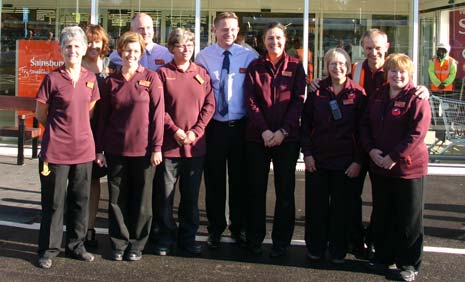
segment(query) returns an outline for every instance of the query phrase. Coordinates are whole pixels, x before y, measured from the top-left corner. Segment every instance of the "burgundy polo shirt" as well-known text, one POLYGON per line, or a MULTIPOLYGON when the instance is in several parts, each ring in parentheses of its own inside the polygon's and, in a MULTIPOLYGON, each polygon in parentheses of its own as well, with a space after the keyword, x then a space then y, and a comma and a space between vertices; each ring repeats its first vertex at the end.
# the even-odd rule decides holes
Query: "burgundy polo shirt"
POLYGON ((161 81, 156 73, 141 66, 140 65, 136 72, 130 80, 125 79, 120 71, 113 72, 107 77, 102 97, 100 113, 97 132, 97 152, 105 151, 104 152, 122 156, 133 157, 137 157, 149 155, 153 152, 161 152, 163 137, 164 111, 164 101, 161 81))
POLYGON ((303 66, 297 58, 285 54, 275 67, 269 60, 264 57, 256 59, 249 65, 244 86, 246 108, 248 116, 246 131, 246 140, 256 142, 263 142, 261 135, 265 130, 275 131, 282 128, 288 132, 288 136, 283 141, 299 141, 299 120, 302 111, 306 84, 306 75, 303 66))
POLYGON ((86 70, 85 68, 81 68, 79 79, 74 86, 72 80, 66 72, 64 66, 54 70, 45 76, 37 94, 36 100, 41 103, 48 104, 47 122, 42 140, 41 149, 41 159, 47 162, 55 164, 78 164, 95 160, 95 153, 94 140, 90 125, 90 104, 100 98, 99 90, 95 74, 86 70))
POLYGON ((421 177, 427 175, 428 159, 428 151, 424 139, 430 125, 431 115, 431 111, 429 101, 420 99, 414 95, 415 88, 412 84, 408 84, 394 99, 390 99, 389 94, 389 84, 382 88, 380 92, 375 93, 369 100, 368 105, 361 124, 361 138, 363 146, 367 152, 374 148, 380 149, 384 155, 389 155, 396 164, 390 171, 376 166, 370 159, 370 164, 371 168, 375 173, 391 177, 412 179, 421 177))
POLYGON ((206 155, 206 144, 204 132, 207 125, 215 111, 215 99, 210 82, 211 80, 206 70, 192 62, 186 71, 177 68, 174 62, 171 62, 158 69, 158 73, 163 85, 165 101, 165 130, 162 150, 164 157, 174 158, 179 157, 197 157, 206 155), (192 144, 179 146, 174 138, 174 134, 179 128, 186 132, 190 130, 194 132, 197 138, 192 144))
POLYGON ((329 77, 320 82, 320 89, 309 94, 305 103, 302 115, 302 131, 301 143, 304 156, 313 156, 318 167, 327 169, 338 170, 345 170, 353 162, 361 163, 363 159, 363 151, 359 141, 359 137, 358 132, 360 119, 365 109, 367 101, 364 89, 349 78, 346 81, 343 90, 336 96, 329 77), (336 100, 342 115, 341 119, 335 120, 332 115, 331 109, 329 104, 330 100, 336 100))

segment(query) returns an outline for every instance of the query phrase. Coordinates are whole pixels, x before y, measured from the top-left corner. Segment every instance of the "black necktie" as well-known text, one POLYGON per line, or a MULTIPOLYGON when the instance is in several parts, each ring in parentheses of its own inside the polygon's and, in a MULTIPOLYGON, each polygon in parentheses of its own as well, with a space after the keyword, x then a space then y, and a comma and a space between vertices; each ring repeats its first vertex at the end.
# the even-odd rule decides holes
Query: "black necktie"
POLYGON ((224 57, 220 76, 219 94, 220 94, 218 98, 218 112, 223 116, 227 114, 228 112, 228 90, 227 92, 228 86, 229 71, 230 63, 229 56, 231 53, 227 50, 223 52, 224 57))

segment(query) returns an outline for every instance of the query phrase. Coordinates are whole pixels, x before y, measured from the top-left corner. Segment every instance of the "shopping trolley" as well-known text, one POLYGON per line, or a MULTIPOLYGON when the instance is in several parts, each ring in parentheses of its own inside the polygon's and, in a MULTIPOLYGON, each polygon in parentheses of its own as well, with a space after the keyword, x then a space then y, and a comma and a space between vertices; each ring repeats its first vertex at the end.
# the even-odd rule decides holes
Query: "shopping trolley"
POLYGON ((443 139, 438 141, 430 146, 430 153, 442 154, 456 146, 465 145, 465 102, 463 101, 447 98, 442 98, 434 95, 430 97, 430 101, 432 114, 432 129, 440 133, 443 133, 443 139), (434 147, 437 151, 432 152, 434 147))

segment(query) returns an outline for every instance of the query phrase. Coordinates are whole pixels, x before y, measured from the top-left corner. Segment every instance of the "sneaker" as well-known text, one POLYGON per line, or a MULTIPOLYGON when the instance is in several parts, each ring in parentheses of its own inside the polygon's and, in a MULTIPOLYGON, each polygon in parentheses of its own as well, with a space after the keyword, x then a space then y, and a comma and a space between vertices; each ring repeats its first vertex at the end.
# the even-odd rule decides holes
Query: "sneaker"
POLYGON ((171 251, 171 248, 169 247, 159 246, 155 246, 154 249, 154 254, 160 256, 164 256, 168 255, 171 251))
POLYGON ((404 281, 413 281, 415 280, 417 275, 418 275, 418 271, 414 271, 414 270, 409 269, 407 270, 403 270, 399 272, 399 278, 403 280, 404 281))
POLYGON ((90 253, 86 251, 80 252, 81 253, 76 253, 67 250, 65 253, 67 256, 75 259, 83 261, 90 262, 94 261, 95 257, 90 253))
POLYGON ((125 251, 119 250, 113 250, 111 257, 112 260, 117 261, 121 261, 123 260, 124 252, 125 251))
POLYGON ((273 246, 271 250, 270 255, 271 258, 275 258, 284 256, 287 252, 287 249, 285 248, 277 247, 273 246))
POLYGON ((39 257, 38 262, 38 266, 41 268, 46 269, 50 269, 52 266, 52 259, 49 258, 39 257))
POLYGON ((333 258, 330 260, 332 264, 339 265, 343 265, 345 263, 345 259, 343 258, 333 258))
POLYGON ((317 261, 321 260, 321 256, 309 253, 308 252, 307 257, 308 259, 312 261, 317 261))
POLYGON ((194 243, 184 244, 180 244, 179 247, 183 250, 187 252, 192 255, 200 255, 202 252, 202 246, 199 244, 195 242, 194 243))
POLYGON ((231 233, 231 236, 235 243, 241 247, 246 247, 247 245, 246 239, 246 235, 244 231, 236 233, 231 233))
POLYGON ((127 255, 126 259, 129 261, 137 261, 141 260, 142 256, 142 252, 140 251, 130 251, 127 255))
POLYGON ((207 244, 209 249, 218 249, 220 247, 221 235, 213 234, 209 234, 207 244))

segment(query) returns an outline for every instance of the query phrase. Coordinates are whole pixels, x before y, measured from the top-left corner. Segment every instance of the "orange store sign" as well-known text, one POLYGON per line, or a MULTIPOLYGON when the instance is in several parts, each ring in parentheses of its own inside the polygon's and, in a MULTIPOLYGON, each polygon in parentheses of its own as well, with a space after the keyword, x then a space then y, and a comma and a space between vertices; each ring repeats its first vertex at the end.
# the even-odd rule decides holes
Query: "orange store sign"
POLYGON ((36 40, 17 40, 17 72, 16 76, 17 80, 17 95, 20 96, 35 97, 45 75, 64 64, 63 59, 58 41, 36 40))
MULTIPOLYGON (((17 40, 17 55, 16 74, 17 96, 36 97, 37 92, 46 74, 64 64, 63 59, 58 41, 36 40, 17 40)), ((27 126, 32 126, 32 120, 27 120, 27 126)))

